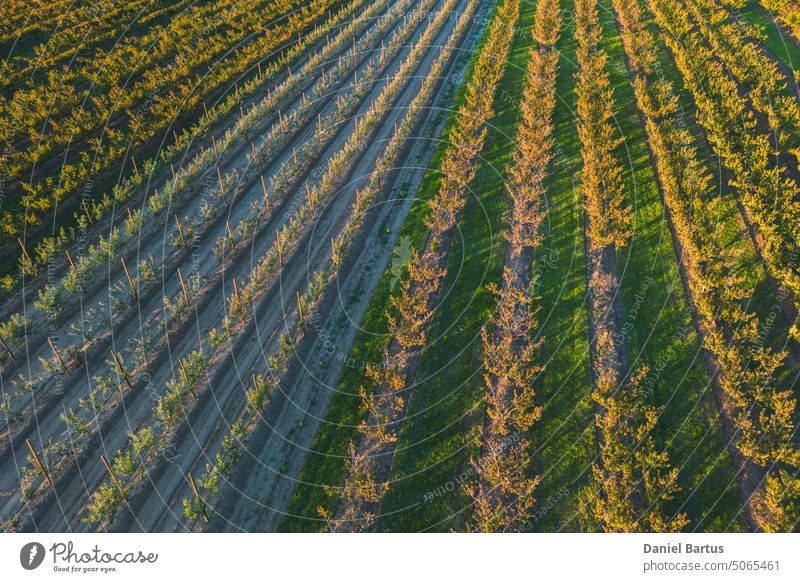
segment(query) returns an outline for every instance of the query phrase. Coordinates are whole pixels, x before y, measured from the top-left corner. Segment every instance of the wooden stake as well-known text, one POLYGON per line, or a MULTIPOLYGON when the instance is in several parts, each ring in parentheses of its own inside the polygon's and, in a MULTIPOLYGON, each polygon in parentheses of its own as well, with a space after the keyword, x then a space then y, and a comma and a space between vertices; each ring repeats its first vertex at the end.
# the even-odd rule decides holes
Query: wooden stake
POLYGON ((135 286, 128 269, 123 257, 120 257, 121 263, 125 273, 131 289, 132 294, 135 296, 137 295, 135 286))
POLYGON ((213 134, 211 136, 212 140, 212 144, 217 161, 219 160, 219 156, 217 147, 216 140, 213 134))
POLYGON ((89 211, 88 206, 85 201, 82 201, 82 207, 90 225, 94 224, 93 223, 89 211))
POLYGON ((261 180, 264 197, 269 212, 271 213, 271 203, 265 183, 263 175, 261 175, 261 180))
POLYGON ((222 195, 222 199, 225 206, 227 207, 227 199, 223 181, 219 167, 217 166, 216 170, 217 172, 220 190, 220 191, 222 195))
POLYGON ((299 313, 300 321, 304 321, 304 316, 302 304, 301 299, 299 292, 300 291, 296 291, 296 296, 299 313))
POLYGON ((257 64, 258 70, 259 80, 262 81, 263 79, 261 65, 260 60, 257 64))
POLYGON ((280 235, 280 230, 279 228, 276 232, 276 246, 279 258, 279 265, 282 266, 282 245, 280 235))
POLYGON ((180 222, 179 217, 176 213, 175 218, 175 219, 178 231, 183 244, 186 249, 188 247, 182 227, 181 223, 180 222))
POLYGON ((199 502, 203 512, 205 522, 208 523, 209 519, 206 511, 205 504, 200 496, 199 492, 197 488, 191 472, 188 472, 188 479, 193 490, 195 496, 198 501, 199 502))
POLYGON ((65 253, 71 268, 76 275, 78 279, 80 286, 85 289, 80 277, 80 273, 78 271, 68 250, 65 249, 65 253))
POLYGON ((26 259, 27 259, 32 262, 25 246, 19 237, 17 239, 19 244, 26 259))
POLYGON ((177 268, 177 271, 182 289, 183 295, 186 302, 187 306, 191 304, 190 303, 187 291, 183 277, 180 268, 177 268))
POLYGON ((119 374, 123 378, 130 389, 134 388, 133 387, 127 373, 122 366, 115 353, 112 349, 111 351, 111 355, 116 366, 119 374))
POLYGON ((279 109, 278 113, 279 115, 279 122, 281 130, 283 131, 284 127, 283 122, 283 118, 281 110, 279 109))
POLYGON ((173 186, 177 186, 177 181, 175 169, 173 164, 170 164, 173 182, 173 186))
POLYGON ((203 103, 204 110, 204 114, 206 118, 207 120, 208 118, 208 111, 207 106, 205 100, 203 103))
POLYGON ((295 166, 298 164, 297 157, 296 146, 293 146, 293 159, 295 166))
POLYGON ((0 344, 8 354, 11 358, 12 360, 16 362, 16 359, 13 353, 2 337, 1 335, 0 337, 0 344))
POLYGON ((240 307, 242 303, 235 278, 233 280, 232 278, 234 294, 237 303, 240 307))
POLYGON ((196 393, 193 386, 189 380, 188 373, 186 370, 183 360, 179 360, 179 367, 181 375, 189 390, 191 396, 193 400, 197 399, 196 393))
POLYGON ((49 483, 50 487, 54 489, 54 484, 50 476, 44 467, 37 453, 30 440, 26 439, 26 443, 33 457, 35 462, 42 473, 47 482, 49 483))
POLYGON ((64 361, 50 337, 48 337, 48 342, 50 347, 60 364, 65 373, 69 374, 69 370, 64 361))
POLYGON ((257 171, 260 172, 259 161, 258 155, 255 147, 253 142, 251 142, 251 148, 254 162, 256 166, 257 171))
POLYGON ((135 175, 137 180, 141 179, 140 178, 138 168, 136 163, 135 158, 131 157, 131 159, 134 171, 134 175, 135 175))
POLYGON ((101 452, 100 458, 106 469, 110 477, 115 484, 119 491, 122 497, 125 498, 125 493, 123 488, 121 484, 114 473, 110 465, 102 453, 101 452))

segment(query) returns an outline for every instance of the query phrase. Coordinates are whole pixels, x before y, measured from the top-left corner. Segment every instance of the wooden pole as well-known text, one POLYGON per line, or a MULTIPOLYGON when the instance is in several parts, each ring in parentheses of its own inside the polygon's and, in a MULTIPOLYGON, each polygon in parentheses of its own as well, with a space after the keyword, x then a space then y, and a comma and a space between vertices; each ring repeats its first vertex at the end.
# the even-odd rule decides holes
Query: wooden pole
POLYGON ((11 358, 12 360, 16 362, 16 359, 12 351, 1 336, 0 337, 0 344, 8 354, 11 358))
POLYGON ((178 231, 184 247, 186 248, 188 247, 186 239, 179 218, 179 217, 176 213, 175 218, 175 219, 178 231))
POLYGON ((206 118, 207 121, 208 119, 208 111, 207 106, 205 100, 203 103, 204 110, 204 114, 206 118))
POLYGON ((219 167, 217 166, 216 170, 217 172, 220 189, 222 195, 222 199, 225 206, 227 206, 227 199, 223 181, 219 167))
POLYGON ((181 375, 189 390, 191 396, 193 400, 197 400, 196 393, 193 386, 190 381, 183 360, 179 360, 179 367, 181 375))
POLYGON ((299 312, 300 322, 304 321, 304 314, 301 299, 299 292, 300 291, 296 291, 296 298, 299 312))
POLYGON ((216 141, 214 135, 212 134, 211 136, 213 149, 216 157, 217 161, 219 160, 219 156, 216 141))
POLYGON ((122 497, 125 498, 126 496, 121 484, 114 473, 110 465, 103 454, 101 452, 100 458, 106 469, 110 477, 115 484, 119 491, 122 497))
POLYGON ((131 159, 134 171, 134 174, 137 180, 141 179, 140 178, 139 171, 136 163, 135 158, 131 157, 131 159))
POLYGON ((261 175, 262 191, 263 189, 264 198, 267 205, 268 210, 271 214, 271 203, 265 183, 263 175, 261 175))
POLYGON ((226 222, 226 226, 228 238, 232 255, 235 254, 235 248, 234 239, 230 226, 229 222, 226 222))
POLYGON ((251 148, 254 162, 256 166, 257 171, 260 172, 260 168, 258 155, 255 147, 253 142, 251 142, 251 148))
POLYGON ((17 239, 20 246, 22 250, 23 254, 27 260, 32 262, 26 248, 24 244, 19 237, 17 239))
POLYGON ((65 373, 69 374, 69 370, 64 361, 50 337, 48 337, 48 342, 50 347, 60 364, 65 373))
POLYGON ((204 517, 205 522, 208 523, 209 519, 206 511, 205 504, 200 496, 199 492, 197 488, 191 472, 188 472, 188 479, 193 490, 194 494, 200 505, 202 509, 204 517))
POLYGON ((85 201, 82 201, 82 207, 89 223, 91 225, 93 224, 89 211, 88 206, 85 201))
POLYGON ((78 278, 80 283, 82 287, 83 286, 81 281, 80 280, 80 275, 74 263, 68 250, 65 249, 65 253, 71 268, 78 278))
POLYGON ((173 182, 173 185, 176 186, 177 184, 177 180, 176 175, 173 164, 170 164, 173 182))
POLYGON ((237 284, 235 278, 232 279, 233 285, 234 295, 236 299, 238 305, 241 305, 241 298, 239 293, 237 284))
POLYGON ((187 306, 191 304, 190 303, 186 287, 180 268, 177 268, 177 272, 179 277, 180 282, 184 298, 186 302, 187 306))
MULTIPOLYGON (((127 208, 128 218, 131 224, 132 229, 136 227, 136 221, 131 211, 130 207, 127 208)), ((137 230, 137 239, 139 234, 137 230)))
POLYGON ((128 281, 133 295, 136 296, 136 290, 135 286, 123 257, 119 257, 128 281))
POLYGON ((54 484, 50 476, 44 467, 37 453, 30 440, 26 439, 26 443, 33 457, 35 462, 42 473, 47 482, 49 483, 50 487, 54 489, 54 484))
POLYGON ((111 349, 111 355, 116 366, 119 374, 125 381, 129 388, 133 390, 133 387, 127 373, 122 366, 114 351, 111 349))
POLYGON ((263 79, 263 78, 261 66, 260 60, 257 64, 258 70, 259 80, 262 81, 263 79))

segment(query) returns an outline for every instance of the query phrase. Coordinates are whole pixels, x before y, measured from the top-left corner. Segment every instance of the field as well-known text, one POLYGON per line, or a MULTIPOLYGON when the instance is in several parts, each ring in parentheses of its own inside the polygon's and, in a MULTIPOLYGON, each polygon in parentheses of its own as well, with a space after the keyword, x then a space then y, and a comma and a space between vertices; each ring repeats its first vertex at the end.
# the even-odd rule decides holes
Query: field
POLYGON ((800 6, 776 0, 235 0, 92 2, 12 0, 0 18, 0 140, 0 407, 0 531, 282 532, 791 532, 800 530, 800 320, 800 30, 800 6))

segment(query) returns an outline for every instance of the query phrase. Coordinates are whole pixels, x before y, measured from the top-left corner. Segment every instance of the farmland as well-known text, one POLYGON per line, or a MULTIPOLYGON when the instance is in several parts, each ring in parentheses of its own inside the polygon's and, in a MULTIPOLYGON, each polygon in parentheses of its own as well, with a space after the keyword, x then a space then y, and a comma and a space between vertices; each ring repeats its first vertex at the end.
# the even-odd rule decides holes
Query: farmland
POLYGON ((0 17, 0 133, 4 147, 0 163, 0 530, 134 532, 791 532, 800 529, 800 114, 800 10, 794 2, 766 0, 400 0, 32 2, 13 0, 0 17))

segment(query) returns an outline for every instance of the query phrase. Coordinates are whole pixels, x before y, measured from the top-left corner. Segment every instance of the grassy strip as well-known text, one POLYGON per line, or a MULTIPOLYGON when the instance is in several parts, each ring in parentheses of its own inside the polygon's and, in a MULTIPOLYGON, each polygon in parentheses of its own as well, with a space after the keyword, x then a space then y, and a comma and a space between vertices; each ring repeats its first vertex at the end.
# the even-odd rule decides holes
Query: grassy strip
POLYGON ((650 395, 649 402, 664 407, 657 426, 657 441, 668 450, 673 466, 680 469, 679 482, 682 490, 671 506, 673 510, 686 512, 691 520, 690 528, 721 528, 734 518, 738 501, 733 483, 733 469, 726 451, 708 374, 701 354, 699 338, 693 326, 678 270, 677 261, 647 146, 645 134, 636 110, 633 90, 625 66, 625 57, 609 0, 600 0, 600 20, 604 30, 603 45, 609 56, 609 71, 617 102, 618 130, 624 138, 623 149, 627 156, 624 178, 627 201, 635 209, 630 243, 619 253, 619 265, 625 315, 625 326, 633 370, 645 364, 650 371, 643 381, 650 395))
MULTIPOLYGON (((762 27, 766 37, 764 43, 769 52, 788 67, 793 70, 800 66, 800 39, 793 38, 790 31, 780 26, 766 8, 762 8, 760 0, 752 0, 736 13, 746 24, 762 27)), ((775 17, 779 16, 776 12, 775 17)))
MULTIPOLYGON (((323 531, 326 523, 320 519, 316 508, 321 507, 331 510, 335 507, 336 499, 327 495, 323 486, 339 486, 344 479, 349 443, 358 439, 358 424, 367 416, 357 389, 364 383, 364 370, 366 363, 380 363, 388 329, 385 313, 390 297, 400 295, 400 286, 396 284, 395 270, 390 266, 383 273, 376 287, 360 325, 362 329, 348 357, 348 362, 328 410, 325 421, 310 452, 311 456, 301 474, 287 511, 288 515, 278 528, 282 531, 323 531)), ((438 191, 442 158, 449 143, 447 138, 455 121, 455 113, 450 114, 441 141, 437 147, 408 217, 399 234, 398 248, 409 243, 419 250, 423 247, 427 234, 424 218, 429 214, 427 203, 438 191)), ((486 42, 489 26, 496 12, 496 7, 484 27, 482 36, 467 69, 464 81, 460 86, 453 102, 453 112, 464 102, 464 87, 472 72, 479 49, 486 42)), ((458 58, 465 59, 467 55, 463 54, 458 58)))
POLYGON ((407 415, 394 458, 389 490, 383 502, 378 523, 384 531, 463 530, 471 517, 472 503, 460 486, 471 475, 470 456, 477 454, 476 436, 483 423, 485 387, 483 381, 481 329, 496 306, 496 297, 486 289, 489 283, 500 284, 506 240, 500 234, 506 226, 503 216, 510 206, 503 184, 505 169, 511 158, 530 49, 534 11, 533 3, 523 3, 504 75, 499 85, 495 106, 495 115, 489 123, 486 141, 469 197, 462 214, 448 262, 447 273, 442 285, 442 298, 431 322, 428 342, 421 357, 406 411, 407 415))
MULTIPOLYGON (((543 256, 537 261, 541 297, 541 333, 546 339, 542 346, 542 360, 546 367, 539 395, 543 411, 534 442, 540 443, 540 449, 535 452, 542 478, 538 492, 539 508, 531 521, 531 529, 541 531, 577 528, 577 521, 572 521, 578 510, 578 494, 591 480, 590 467, 595 454, 594 417, 591 395, 591 377, 588 336, 588 314, 586 302, 586 274, 583 233, 584 216, 581 197, 572 182, 581 166, 580 145, 574 124, 576 48, 573 23, 566 19, 557 48, 561 53, 557 83, 557 101, 554 120, 557 149, 548 188, 549 214, 544 226, 543 256)), ((569 14, 573 7, 571 0, 561 0, 562 13, 569 14)))

